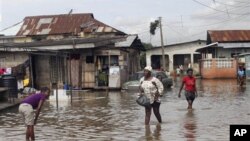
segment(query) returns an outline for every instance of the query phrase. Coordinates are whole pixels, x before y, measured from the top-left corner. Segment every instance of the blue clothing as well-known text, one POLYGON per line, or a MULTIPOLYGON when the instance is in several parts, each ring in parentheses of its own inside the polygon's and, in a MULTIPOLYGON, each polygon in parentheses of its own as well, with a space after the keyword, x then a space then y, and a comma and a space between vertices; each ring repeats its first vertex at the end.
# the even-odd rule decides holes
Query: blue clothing
POLYGON ((244 71, 242 70, 238 70, 238 76, 243 77, 244 75, 244 71))

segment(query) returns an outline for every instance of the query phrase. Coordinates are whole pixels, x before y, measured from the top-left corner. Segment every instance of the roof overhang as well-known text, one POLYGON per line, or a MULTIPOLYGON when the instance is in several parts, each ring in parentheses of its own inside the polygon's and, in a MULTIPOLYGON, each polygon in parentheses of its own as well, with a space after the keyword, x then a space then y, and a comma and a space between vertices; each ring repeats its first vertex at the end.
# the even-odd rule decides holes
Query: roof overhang
POLYGON ((116 42, 115 45, 115 47, 130 47, 134 41, 137 37, 136 35, 130 35, 128 36, 127 36, 126 40, 120 42, 116 42))
POLYGON ((236 55, 235 56, 235 57, 239 57, 250 56, 250 53, 244 53, 236 55))
POLYGON ((94 48, 95 46, 95 44, 93 43, 86 43, 84 44, 78 44, 74 45, 70 44, 62 45, 53 45, 47 46, 49 45, 35 46, 37 47, 31 46, 33 47, 25 46, 27 47, 21 46, 4 45, 2 45, 4 46, 0 45, 0 51, 18 52, 24 52, 29 51, 27 52, 34 51, 55 51, 64 50, 81 49, 94 48))
POLYGON ((133 43, 137 38, 137 36, 125 36, 120 37, 101 38, 77 39, 66 40, 56 41, 47 41, 37 42, 17 43, 5 43, 0 44, 0 51, 8 51, 13 52, 17 51, 21 52, 26 51, 58 51, 63 50, 82 49, 90 49, 100 47, 104 47, 112 45, 113 46, 117 48, 122 47, 131 47, 133 43))
POLYGON ((199 48, 194 51, 199 52, 203 50, 204 49, 210 48, 213 47, 217 47, 219 43, 218 42, 214 42, 214 43, 209 44, 205 46, 199 48))

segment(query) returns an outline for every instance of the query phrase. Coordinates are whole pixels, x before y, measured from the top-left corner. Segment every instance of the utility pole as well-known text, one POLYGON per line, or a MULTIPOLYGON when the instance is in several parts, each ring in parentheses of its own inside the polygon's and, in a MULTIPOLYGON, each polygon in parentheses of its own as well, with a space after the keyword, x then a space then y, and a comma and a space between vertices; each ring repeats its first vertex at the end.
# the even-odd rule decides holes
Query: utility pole
POLYGON ((160 33, 161 39, 162 56, 162 60, 163 68, 164 72, 166 69, 165 58, 164 45, 163 38, 162 25, 162 21, 161 23, 162 17, 159 17, 160 33))

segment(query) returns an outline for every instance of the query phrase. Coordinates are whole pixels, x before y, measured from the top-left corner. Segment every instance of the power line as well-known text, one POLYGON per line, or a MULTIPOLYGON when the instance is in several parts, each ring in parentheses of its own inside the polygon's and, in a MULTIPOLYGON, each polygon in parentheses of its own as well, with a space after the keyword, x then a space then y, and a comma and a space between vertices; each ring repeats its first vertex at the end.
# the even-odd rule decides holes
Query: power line
MULTIPOLYGON (((218 11, 213 13, 205 14, 204 14, 200 16, 207 17, 211 15, 227 14, 228 14, 228 11, 232 12, 235 11, 235 12, 239 10, 244 10, 242 9, 249 8, 245 10, 249 10, 250 4, 250 3, 246 3, 238 6, 235 6, 231 8, 227 11, 222 11, 224 12, 219 11, 218 13, 218 11)), ((187 16, 191 17, 189 16, 195 16, 192 14, 181 14, 181 16, 189 17, 187 16)), ((239 13, 237 13, 237 15, 242 15, 239 13)), ((167 18, 169 17, 165 17, 163 18, 167 18)), ((215 1, 218 2, 217 0, 215 1)), ((249 12, 248 14, 250 14, 249 12)))
POLYGON ((247 17, 249 15, 242 15, 240 16, 236 16, 238 17, 228 19, 213 23, 201 25, 193 26, 185 26, 187 27, 191 28, 189 27, 196 28, 200 28, 204 27, 211 26, 224 23, 234 20, 244 17, 247 17))
POLYGON ((170 29, 176 33, 184 37, 189 37, 185 35, 176 30, 170 26, 166 24, 164 26, 168 27, 170 29))
POLYGON ((1 32, 5 31, 18 25, 24 21, 19 21, 21 22, 15 23, 15 24, 5 28, 1 30, 0 31, 1 32))
POLYGON ((245 4, 249 4, 249 2, 246 2, 234 0, 234 2, 245 4))
MULTIPOLYGON (((238 7, 239 6, 235 7, 232 8, 228 9, 222 13, 226 13, 227 15, 231 13, 229 12, 240 10, 238 9, 243 10, 245 8, 249 8, 250 6, 250 5, 241 5, 238 7)), ((190 27, 199 27, 197 28, 202 27, 210 26, 223 23, 234 19, 238 19, 238 17, 236 18, 230 19, 226 19, 221 21, 209 24, 196 26, 187 26, 190 27)), ((215 14, 217 15, 221 13, 220 11, 219 13, 217 12, 215 13, 208 14, 206 15, 202 15, 202 17, 210 16, 211 15, 215 15, 215 14)), ((143 31, 141 32, 137 33, 139 34, 143 34, 147 32, 148 31, 143 31)), ((244 15, 249 15, 247 14, 239 14, 238 12, 238 15, 242 15, 240 17, 244 15)), ((218 17, 222 17, 220 16, 215 16, 218 17)), ((183 25, 183 22, 179 22, 182 23, 183 25)), ((218 2, 217 0, 216 2, 218 2)))
POLYGON ((216 0, 217 1, 214 0, 215 5, 216 3, 227 6, 234 7, 244 7, 246 3, 242 4, 244 3, 240 3, 243 5, 238 5, 225 3, 221 2, 216 0))
POLYGON ((221 12, 228 14, 239 15, 249 15, 250 13, 250 12, 244 13, 242 14, 238 13, 234 13, 222 10, 217 9, 207 5, 197 0, 191 0, 199 4, 208 8, 216 11, 221 12))
MULTIPOLYGON (((247 15, 242 15, 244 16, 239 16, 234 18, 228 19, 213 23, 203 25, 193 26, 186 26, 184 27, 191 28, 199 28, 208 27, 220 24, 226 23, 232 21, 232 20, 241 19, 244 17, 249 16, 247 15)), ((180 32, 175 29, 178 26, 173 26, 169 24, 165 21, 164 22, 164 26, 163 24, 164 28, 166 26, 173 31, 178 34, 181 35, 181 36, 186 38, 186 37, 190 38, 190 37, 199 35, 203 33, 204 33, 204 31, 196 33, 192 35, 185 35, 181 32, 180 32)), ((150 31, 146 30, 144 31, 143 31, 139 33, 136 33, 141 36, 146 36, 145 33, 150 33, 148 32, 150 31)), ((150 37, 152 38, 156 37, 154 36, 150 37)))

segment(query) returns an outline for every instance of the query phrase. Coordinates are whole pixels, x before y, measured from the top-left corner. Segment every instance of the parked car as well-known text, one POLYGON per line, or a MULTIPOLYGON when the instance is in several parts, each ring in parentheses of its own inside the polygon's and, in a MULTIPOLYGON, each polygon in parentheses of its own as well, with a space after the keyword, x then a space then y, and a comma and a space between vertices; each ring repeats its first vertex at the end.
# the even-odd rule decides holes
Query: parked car
MULTIPOLYGON (((143 71, 138 71, 140 72, 137 72, 131 77, 129 81, 125 82, 122 86, 122 89, 125 90, 139 90, 139 82, 142 77, 143 77, 144 73, 143 71)), ((172 86, 173 85, 173 81, 172 78, 168 77, 165 72, 161 71, 154 71, 153 70, 152 75, 157 78, 163 83, 164 87, 164 88, 168 88, 172 86)))

